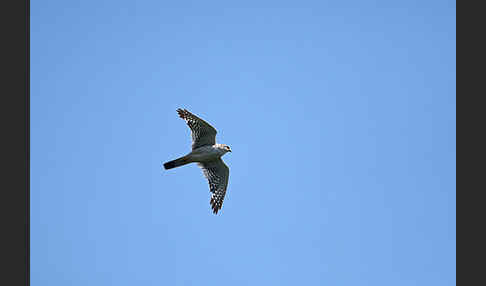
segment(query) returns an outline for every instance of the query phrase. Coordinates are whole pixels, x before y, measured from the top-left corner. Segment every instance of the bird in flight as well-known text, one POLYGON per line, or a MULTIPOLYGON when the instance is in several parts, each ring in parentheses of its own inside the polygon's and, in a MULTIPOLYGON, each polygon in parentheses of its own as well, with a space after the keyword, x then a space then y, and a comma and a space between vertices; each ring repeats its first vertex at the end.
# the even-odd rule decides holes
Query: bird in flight
POLYGON ((217 144, 215 138, 217 133, 216 129, 206 122, 185 109, 177 109, 177 112, 182 119, 184 119, 191 130, 192 144, 192 151, 186 155, 177 159, 162 164, 166 170, 181 166, 195 162, 202 170, 204 175, 208 181, 211 194, 210 204, 214 214, 217 214, 222 207, 223 201, 225 196, 228 183, 229 173, 229 167, 222 161, 221 157, 231 150, 229 146, 224 144, 217 144))

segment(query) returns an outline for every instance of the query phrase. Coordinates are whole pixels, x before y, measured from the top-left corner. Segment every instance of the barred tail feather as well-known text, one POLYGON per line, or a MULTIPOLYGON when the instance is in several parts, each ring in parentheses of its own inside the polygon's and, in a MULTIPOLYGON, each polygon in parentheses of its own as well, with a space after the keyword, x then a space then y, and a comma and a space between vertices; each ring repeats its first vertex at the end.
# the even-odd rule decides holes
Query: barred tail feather
POLYGON ((185 156, 165 163, 163 165, 166 170, 169 169, 175 168, 189 163, 191 162, 185 156))

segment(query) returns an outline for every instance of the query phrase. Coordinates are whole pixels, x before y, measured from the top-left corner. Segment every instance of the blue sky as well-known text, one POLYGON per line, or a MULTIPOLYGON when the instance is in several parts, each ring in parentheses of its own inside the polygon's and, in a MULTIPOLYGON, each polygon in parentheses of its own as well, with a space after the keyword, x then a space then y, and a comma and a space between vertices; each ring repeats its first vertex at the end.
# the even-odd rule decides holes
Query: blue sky
POLYGON ((455 285, 456 273, 456 2, 450 1, 45 1, 31 2, 31 286, 166 285, 455 285), (195 164, 167 171, 161 165, 190 151, 190 131, 175 111, 184 107, 212 124, 218 130, 217 141, 230 145, 233 151, 222 158, 231 169, 228 190, 221 213, 216 216, 210 212, 208 182, 195 164))

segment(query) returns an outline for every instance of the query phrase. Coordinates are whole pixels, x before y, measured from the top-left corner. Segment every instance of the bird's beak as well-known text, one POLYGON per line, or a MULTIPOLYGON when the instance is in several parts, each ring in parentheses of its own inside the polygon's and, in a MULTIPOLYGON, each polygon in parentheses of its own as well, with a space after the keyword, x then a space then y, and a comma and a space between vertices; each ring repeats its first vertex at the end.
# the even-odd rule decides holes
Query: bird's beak
POLYGON ((231 152, 232 152, 230 148, 228 151, 231 152))

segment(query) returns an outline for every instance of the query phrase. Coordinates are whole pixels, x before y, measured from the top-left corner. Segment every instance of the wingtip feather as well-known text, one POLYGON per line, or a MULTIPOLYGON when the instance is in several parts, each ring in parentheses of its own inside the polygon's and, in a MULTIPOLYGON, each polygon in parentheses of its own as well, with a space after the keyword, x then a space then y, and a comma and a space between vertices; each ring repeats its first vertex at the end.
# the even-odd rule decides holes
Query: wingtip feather
POLYGON ((178 108, 177 111, 178 115, 182 118, 185 119, 188 115, 189 114, 191 113, 185 109, 178 108))
POLYGON ((219 210, 221 210, 222 206, 221 204, 220 206, 214 198, 211 198, 210 202, 212 210, 215 215, 217 215, 219 210))

